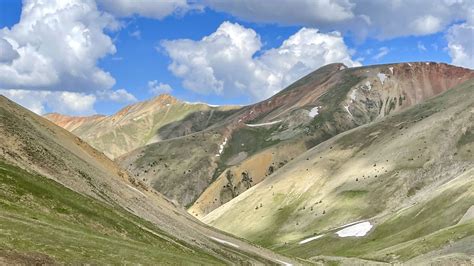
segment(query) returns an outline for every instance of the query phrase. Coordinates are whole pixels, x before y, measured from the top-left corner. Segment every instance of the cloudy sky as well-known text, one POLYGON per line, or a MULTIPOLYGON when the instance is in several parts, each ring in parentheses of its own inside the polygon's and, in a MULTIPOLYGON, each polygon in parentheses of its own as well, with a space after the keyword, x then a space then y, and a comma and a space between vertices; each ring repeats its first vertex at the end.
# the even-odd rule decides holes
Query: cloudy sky
POLYGON ((0 93, 18 102, 37 113, 58 112, 72 115, 109 114, 128 104, 149 98, 162 93, 169 93, 183 100, 207 102, 214 104, 247 104, 269 97, 304 75, 328 63, 341 62, 348 66, 417 61, 434 61, 474 68, 474 0, 276 0, 270 1, 248 0, 195 0, 1 0, 0 5, 0 93))

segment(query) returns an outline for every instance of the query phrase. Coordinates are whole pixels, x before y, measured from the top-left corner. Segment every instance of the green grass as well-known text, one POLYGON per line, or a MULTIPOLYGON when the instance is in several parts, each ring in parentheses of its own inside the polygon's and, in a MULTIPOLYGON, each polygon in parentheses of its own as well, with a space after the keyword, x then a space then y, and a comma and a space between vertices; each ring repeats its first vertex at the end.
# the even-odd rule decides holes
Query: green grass
POLYGON ((474 235, 474 228, 473 223, 453 227, 464 214, 474 201, 474 197, 471 186, 464 186, 448 190, 424 204, 408 209, 381 224, 376 225, 375 229, 363 238, 339 238, 332 234, 317 241, 313 241, 304 245, 295 244, 290 247, 282 248, 278 250, 283 253, 304 258, 319 255, 354 257, 390 261, 385 255, 376 253, 387 248, 388 252, 394 254, 404 261, 416 256, 441 247, 449 240, 457 240, 461 238, 474 235), (413 249, 415 241, 422 244, 419 248, 413 249), (392 248, 397 245, 401 245, 400 248, 392 248))
POLYGON ((132 215, 119 207, 111 206, 70 190, 55 182, 44 177, 29 173, 16 167, 0 161, 0 226, 1 230, 0 239, 0 250, 17 252, 23 254, 39 253, 44 254, 59 262, 77 264, 89 263, 96 264, 137 264, 175 263, 179 261, 183 263, 212 264, 220 263, 218 260, 177 240, 161 231, 148 222, 132 215), (147 228, 157 234, 153 234, 142 228, 147 228))

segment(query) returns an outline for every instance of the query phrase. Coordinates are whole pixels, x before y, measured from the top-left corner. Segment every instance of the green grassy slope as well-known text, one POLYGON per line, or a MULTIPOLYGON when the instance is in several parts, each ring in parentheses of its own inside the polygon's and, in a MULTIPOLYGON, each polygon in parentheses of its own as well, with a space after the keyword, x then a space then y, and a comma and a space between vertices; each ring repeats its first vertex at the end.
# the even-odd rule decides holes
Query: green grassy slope
POLYGON ((457 223, 474 203, 474 143, 471 136, 474 123, 474 79, 463 84, 437 97, 379 121, 343 133, 317 146, 286 165, 273 175, 226 204, 210 213, 204 220, 220 229, 251 240, 264 246, 289 254, 310 259, 319 256, 333 256, 354 257, 391 262, 403 262, 429 252, 433 252, 474 235, 474 224, 472 220, 462 224, 457 223), (335 233, 339 226, 361 220, 370 221, 374 227, 365 237, 340 238, 335 233), (303 244, 299 241, 316 235, 325 235, 320 238, 303 244), (245 220, 235 219, 246 216, 245 220))
POLYGON ((1 230, 0 239, 0 254, 9 252, 39 255, 43 254, 56 263, 81 264, 154 264, 159 263, 172 264, 178 262, 188 264, 215 264, 223 262, 166 234, 151 224, 131 214, 116 206, 111 206, 70 190, 59 184, 42 176, 30 173, 4 162, 0 162, 0 226, 1 230))

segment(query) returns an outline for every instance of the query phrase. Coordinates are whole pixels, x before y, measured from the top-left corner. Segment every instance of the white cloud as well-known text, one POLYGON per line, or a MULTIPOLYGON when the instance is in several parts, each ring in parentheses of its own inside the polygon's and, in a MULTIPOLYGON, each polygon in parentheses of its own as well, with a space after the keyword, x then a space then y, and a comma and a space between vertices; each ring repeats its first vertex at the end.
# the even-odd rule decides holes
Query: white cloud
POLYGON ((97 92, 98 97, 102 100, 106 100, 115 102, 124 103, 136 102, 137 98, 135 96, 124 89, 119 89, 115 91, 111 90, 101 91, 97 92))
POLYGON ((12 62, 15 59, 19 57, 19 56, 18 52, 14 50, 10 43, 6 40, 2 38, 0 38, 0 63, 4 63, 8 64, 12 62))
MULTIPOLYGON (((99 89, 103 90, 111 88, 115 82, 114 78, 107 72, 97 67, 97 60, 107 55, 115 53, 116 49, 110 37, 104 33, 104 29, 117 29, 117 22, 108 14, 98 11, 93 0, 54 0, 48 1, 24 0, 20 21, 11 28, 4 28, 0 30, 0 39, 7 40, 13 50, 18 56, 11 62, 0 61, 0 88, 7 89, 74 91, 79 92, 84 91, 91 92, 99 89)), ((3 50, 5 42, 1 42, 3 50)))
POLYGON ((320 33, 317 29, 303 28, 283 42, 279 48, 261 51, 262 45, 259 35, 252 29, 247 28, 235 23, 223 22, 215 32, 197 41, 187 39, 171 40, 163 41, 162 45, 172 60, 169 68, 174 75, 183 79, 183 86, 196 92, 206 94, 212 93, 225 96, 246 95, 254 99, 260 99, 270 96, 304 75, 323 65, 336 62, 341 62, 349 66, 361 65, 360 63, 352 60, 349 50, 338 32, 320 33), (257 51, 260 55, 256 56, 257 51))
POLYGON ((165 93, 169 93, 172 92, 172 87, 168 84, 159 82, 159 84, 157 80, 151 80, 153 81, 148 81, 148 85, 149 91, 151 94, 157 95, 165 93))
POLYGON ((13 89, 9 90, 0 90, 0 94, 1 94, 29 109, 38 114, 44 114, 48 108, 50 111, 74 115, 90 115, 96 113, 93 107, 96 100, 96 96, 89 94, 60 91, 42 91, 16 90, 13 89))
POLYGON ((441 31, 445 25, 442 25, 442 22, 440 18, 435 17, 432 15, 425 15, 427 16, 420 17, 411 22, 411 27, 416 35, 423 35, 432 34, 441 31))
POLYGON ((427 49, 424 44, 419 41, 417 43, 417 47, 419 51, 427 51, 427 49))
POLYGON ((140 30, 136 30, 131 32, 128 34, 132 37, 136 38, 138 40, 142 39, 141 38, 141 32, 140 30))
POLYGON ((453 25, 448 31, 447 35, 448 45, 448 50, 450 55, 452 59, 453 64, 462 66, 474 69, 474 21, 457 25, 453 25))
POLYGON ((343 32, 351 31, 361 38, 367 35, 375 36, 382 39, 411 35, 422 35, 431 34, 442 30, 452 23, 461 20, 469 19, 470 13, 474 5, 474 1, 470 0, 403 0, 385 1, 363 0, 282 0, 264 1, 244 0, 238 1, 204 0, 206 4, 213 9, 225 12, 249 21, 308 26, 315 27, 325 30, 337 30, 343 32))
POLYGON ((176 13, 182 13, 186 12, 191 9, 197 8, 199 6, 188 4, 186 0, 138 0, 140 1, 132 0, 97 0, 100 7, 109 12, 115 16, 120 17, 129 17, 135 15, 139 15, 139 16, 157 19, 162 19, 167 16, 176 13))
POLYGON ((322 23, 326 23, 337 22, 347 20, 354 18, 354 14, 352 10, 355 5, 346 0, 320 0, 316 1, 298 0, 285 0, 263 1, 246 0, 236 1, 206 0, 205 2, 211 7, 217 10, 228 12, 241 18, 248 20, 259 22, 276 22, 284 24, 293 24, 314 25, 322 23))
POLYGON ((372 57, 372 59, 373 59, 377 61, 379 60, 388 54, 390 50, 388 47, 380 47, 377 54, 372 57))

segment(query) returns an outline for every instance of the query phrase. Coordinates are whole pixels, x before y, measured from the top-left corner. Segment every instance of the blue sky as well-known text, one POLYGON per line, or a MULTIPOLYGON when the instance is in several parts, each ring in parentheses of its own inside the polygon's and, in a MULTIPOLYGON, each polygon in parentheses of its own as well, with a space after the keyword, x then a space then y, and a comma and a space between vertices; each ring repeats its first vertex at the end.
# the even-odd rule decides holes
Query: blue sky
MULTIPOLYGON (((178 0, 171 11, 161 11, 168 7, 151 5, 144 7, 131 6, 126 0, 115 1, 125 4, 108 7, 110 1, 83 1, 95 11, 94 16, 80 13, 76 20, 65 17, 64 28, 54 28, 66 36, 80 25, 98 36, 97 43, 91 43, 91 49, 74 51, 72 44, 64 48, 52 43, 56 40, 42 31, 33 29, 28 36, 37 35, 38 39, 29 39, 23 33, 26 29, 13 29, 16 24, 32 25, 43 20, 47 26, 49 17, 30 14, 21 22, 20 15, 24 6, 18 0, 3 0, 0 4, 0 28, 4 29, 0 37, 7 41, 7 47, 0 51, 10 51, 13 56, 2 60, 0 54, 0 70, 4 62, 6 71, 19 71, 14 62, 24 59, 41 57, 51 63, 51 71, 58 74, 49 80, 33 79, 45 74, 34 68, 31 77, 18 75, 18 79, 0 77, 0 92, 39 113, 56 111, 74 115, 88 115, 94 113, 111 114, 128 104, 154 97, 151 82, 166 85, 158 92, 168 92, 181 100, 206 102, 213 104, 247 104, 264 99, 303 75, 325 64, 339 59, 347 64, 362 65, 418 61, 433 61, 451 63, 472 68, 472 46, 464 47, 472 42, 472 22, 472 4, 467 1, 461 6, 448 6, 452 11, 439 14, 429 8, 419 14, 411 14, 409 0, 404 6, 386 10, 373 10, 378 7, 358 3, 348 6, 345 14, 341 8, 334 9, 334 18, 341 17, 340 20, 324 17, 323 11, 316 11, 300 21, 292 14, 251 11, 245 10, 256 1, 248 1, 244 8, 237 2, 229 6, 211 1, 204 1, 197 6, 178 0), (398 30, 385 25, 378 13, 386 11, 388 20, 391 12, 399 12, 393 20, 401 20, 400 27, 407 30, 398 30), (230 49, 227 41, 234 43, 242 38, 242 42, 252 48, 250 52, 237 50, 245 48, 237 46, 230 49), (366 26, 351 26, 361 21, 362 14, 371 19, 366 26), (108 73, 105 78, 95 82, 88 82, 99 72, 108 73), (299 41, 282 48, 283 42, 293 37, 299 41), (30 55, 21 47, 34 46, 36 54, 30 55), (212 54, 228 49, 227 57, 216 57, 212 54), (223 33, 205 41, 200 40, 207 36, 213 36, 219 28, 223 33), (280 56, 283 49, 293 53, 288 59, 280 56), (342 51, 340 56, 326 56, 332 50, 342 51), (60 51, 57 59, 54 52, 47 49, 49 45, 60 51), (464 15, 459 13, 458 9, 471 10, 464 15), (291 62, 289 67, 280 67, 281 63, 291 62), (460 54, 453 49, 459 46, 462 50, 460 54), (180 68, 171 69, 173 62, 180 68), (194 58, 199 58, 200 63, 193 62, 194 58), (301 49, 309 49, 300 55, 301 49), (467 37, 462 31, 467 29, 467 37), (322 42, 315 47, 314 42, 322 42), (353 12, 352 18, 347 12, 353 12), (259 77, 255 72, 263 73, 259 77)), ((27 4, 42 11, 34 0, 27 0, 27 4)), ((62 7, 53 3, 53 7, 61 11, 62 7)), ((63 37, 58 37, 58 42, 64 41, 63 37)), ((63 16, 58 15, 56 19, 61 20, 63 16)))

